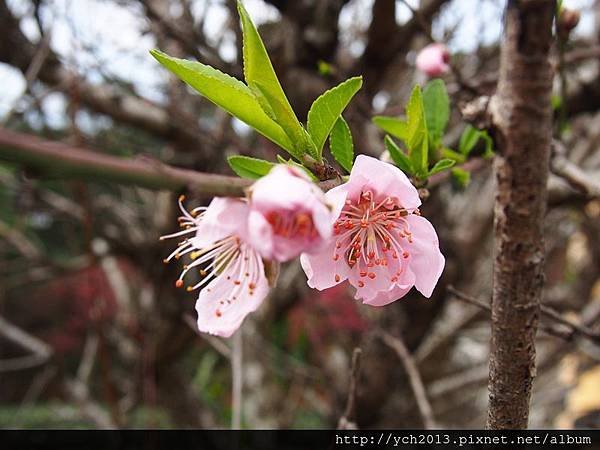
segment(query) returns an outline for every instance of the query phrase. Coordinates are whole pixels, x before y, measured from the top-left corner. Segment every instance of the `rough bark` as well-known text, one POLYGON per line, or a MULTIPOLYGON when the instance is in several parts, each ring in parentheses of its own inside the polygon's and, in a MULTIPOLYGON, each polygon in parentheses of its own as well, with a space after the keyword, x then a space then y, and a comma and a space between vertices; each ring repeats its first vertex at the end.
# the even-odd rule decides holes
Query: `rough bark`
POLYGON ((556 3, 552 0, 508 1, 498 90, 490 105, 498 154, 495 161, 497 192, 495 207, 495 255, 492 302, 492 331, 489 380, 489 407, 486 427, 490 429, 521 429, 527 427, 532 384, 536 374, 535 357, 535 335, 537 329, 543 283, 544 244, 543 239, 543 226, 547 197, 546 186, 548 174, 552 127, 551 93, 552 77, 549 55, 552 39, 552 26, 556 3))

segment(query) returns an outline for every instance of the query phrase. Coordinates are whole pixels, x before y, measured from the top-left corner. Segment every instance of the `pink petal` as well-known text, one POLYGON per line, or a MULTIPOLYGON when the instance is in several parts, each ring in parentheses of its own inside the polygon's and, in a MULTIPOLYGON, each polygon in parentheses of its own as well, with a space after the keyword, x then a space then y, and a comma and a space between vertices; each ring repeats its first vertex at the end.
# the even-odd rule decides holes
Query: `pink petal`
POLYGON ((312 288, 323 290, 334 286, 342 282, 348 278, 350 272, 349 267, 341 254, 336 262, 333 258, 336 243, 335 239, 331 239, 328 244, 320 252, 313 254, 303 253, 300 258, 301 265, 308 279, 308 285, 312 288))
POLYGON ((443 271, 445 263, 445 259, 439 249, 439 243, 437 235, 431 223, 426 219, 420 216, 414 215, 409 215, 406 219, 409 223, 413 241, 412 243, 406 243, 405 248, 410 254, 409 264, 416 277, 415 286, 424 296, 430 297, 443 271))
POLYGON ((369 268, 362 259, 350 271, 349 281, 356 290, 355 299, 362 299, 364 303, 367 303, 381 292, 388 292, 396 283, 392 281, 399 268, 400 259, 392 260, 391 258, 388 266, 381 266, 377 265, 369 268))
POLYGON ((248 270, 251 275, 247 278, 254 283, 253 289, 249 289, 248 280, 238 285, 233 282, 239 278, 241 272, 238 264, 232 261, 225 271, 203 288, 196 303, 196 310, 198 314, 198 327, 199 331, 223 337, 230 337, 240 326, 246 316, 257 309, 267 295, 269 290, 267 279, 264 272, 264 266, 261 257, 246 244, 242 244, 240 258, 248 257, 248 270))
POLYGON ((273 259, 274 255, 274 243, 273 232, 271 226, 265 218, 260 212, 254 210, 249 213, 248 218, 248 231, 249 239, 255 249, 266 259, 273 259))
POLYGON ((394 285, 390 290, 380 292, 374 297, 368 300, 365 300, 363 303, 373 306, 384 306, 398 300, 407 294, 413 286, 415 277, 413 273, 410 269, 406 269, 405 275, 399 283, 394 285))
POLYGON ((310 210, 315 203, 324 203, 325 199, 323 192, 313 183, 304 176, 297 175, 300 171, 284 165, 277 165, 270 171, 268 175, 256 181, 250 191, 250 196, 253 208, 261 209, 266 208, 273 209, 278 208, 292 210, 299 207, 303 207, 310 210))
POLYGON ((390 164, 369 156, 363 155, 359 155, 356 159, 355 163, 352 169, 348 183, 349 187, 349 197, 354 198, 367 188, 373 189, 377 195, 383 197, 388 196, 395 197, 404 208, 410 210, 417 208, 422 204, 417 190, 402 171, 396 167, 390 164))
POLYGON ((240 199, 215 197, 210 204, 199 222, 197 232, 195 237, 191 239, 192 245, 197 248, 204 248, 209 246, 215 242, 232 235, 245 236, 248 211, 248 204, 240 199))

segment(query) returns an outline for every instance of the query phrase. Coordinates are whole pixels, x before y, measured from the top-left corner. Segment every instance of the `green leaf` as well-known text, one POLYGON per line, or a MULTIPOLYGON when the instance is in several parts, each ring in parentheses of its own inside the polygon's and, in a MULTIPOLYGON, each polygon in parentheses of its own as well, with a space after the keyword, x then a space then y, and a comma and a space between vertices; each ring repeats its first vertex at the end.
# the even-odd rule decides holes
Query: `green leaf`
POLYGON ((445 147, 443 147, 441 153, 444 158, 448 158, 453 160, 457 162, 458 163, 463 163, 466 161, 466 157, 463 155, 449 148, 445 147))
POLYGON ((480 133, 480 138, 484 140, 485 144, 484 153, 482 156, 485 158, 490 158, 494 156, 493 144, 493 140, 485 130, 481 130, 480 133))
POLYGON ((331 132, 330 139, 330 151, 337 162, 348 172, 350 172, 352 168, 354 157, 353 141, 350 129, 348 125, 341 115, 336 122, 331 132))
POLYGON ((452 169, 451 173, 452 173, 453 180, 460 186, 464 188, 465 187, 470 183, 470 172, 458 167, 452 169))
POLYGON ((386 148, 390 154, 391 158, 399 168, 407 174, 412 175, 414 171, 413 170, 412 163, 410 159, 395 143, 390 136, 386 135, 384 141, 386 148))
POLYGON ((459 145, 459 152, 467 157, 476 144, 479 139, 479 131, 471 125, 467 125, 463 131, 460 138, 459 145))
POLYGON ((263 42, 255 26, 250 18, 241 1, 237 1, 238 10, 242 24, 243 40, 243 54, 244 76, 247 84, 255 93, 257 88, 262 95, 260 99, 261 106, 274 115, 274 119, 279 123, 294 144, 295 154, 302 154, 305 150, 305 144, 301 126, 283 90, 275 72, 263 42), (301 137, 300 141, 296 140, 301 137))
POLYGON ((423 104, 423 100, 420 86, 416 85, 413 90, 406 110, 407 116, 407 138, 405 142, 409 150, 409 156, 416 176, 421 177, 425 177, 428 172, 428 138, 423 104))
POLYGON ((271 162, 255 158, 239 155, 229 156, 227 160, 229 165, 237 175, 243 178, 257 179, 268 174, 275 164, 271 162))
POLYGON ((459 143, 459 152, 465 156, 468 156, 474 148, 477 143, 480 139, 484 141, 485 147, 483 157, 486 158, 493 156, 493 142, 488 133, 484 130, 479 130, 470 125, 467 125, 462 134, 459 143))
POLYGON ((374 124, 380 128, 384 131, 392 136, 402 140, 406 140, 408 135, 407 126, 407 122, 397 118, 385 116, 375 116, 372 120, 374 124))
POLYGON ((456 160, 449 159, 445 158, 447 159, 442 159, 437 162, 429 172, 429 176, 443 171, 448 169, 452 167, 456 164, 456 160))
POLYGON ((280 155, 277 155, 277 159, 281 164, 285 164, 299 169, 301 170, 309 176, 313 182, 319 182, 319 179, 307 168, 301 164, 298 163, 292 159, 287 160, 280 155))
POLYGON ((251 90, 242 82, 211 67, 198 62, 193 62, 171 57, 157 50, 152 50, 151 54, 162 65, 206 98, 229 113, 247 124, 286 150, 293 151, 294 146, 284 130, 263 111, 251 90))
POLYGON ((423 102, 425 113, 427 128, 431 141, 435 148, 439 147, 450 116, 450 104, 448 95, 445 84, 442 79, 435 79, 427 84, 423 92, 423 102))
POLYGON ((373 120, 376 125, 403 141, 408 150, 408 156, 413 175, 420 178, 426 178, 428 174, 429 141, 422 94, 420 87, 416 85, 413 90, 409 101, 406 108, 407 119, 405 121, 391 117, 377 116, 373 120))
POLYGON ((323 146, 334 125, 352 98, 362 86, 362 77, 353 77, 343 82, 337 86, 327 91, 317 98, 312 105, 308 113, 307 125, 307 129, 315 145, 318 155, 319 161, 321 155, 323 146))
POLYGON ((553 111, 557 111, 558 110, 562 107, 563 101, 561 96, 556 94, 553 94, 551 97, 551 104, 553 111))
POLYGON ((279 124, 286 132, 294 144, 293 149, 288 152, 300 160, 302 155, 313 148, 312 144, 305 131, 300 125, 300 129, 296 127, 297 120, 295 115, 290 115, 285 106, 280 102, 278 98, 272 96, 270 91, 260 82, 255 82, 253 91, 261 103, 266 102, 263 110, 279 124))

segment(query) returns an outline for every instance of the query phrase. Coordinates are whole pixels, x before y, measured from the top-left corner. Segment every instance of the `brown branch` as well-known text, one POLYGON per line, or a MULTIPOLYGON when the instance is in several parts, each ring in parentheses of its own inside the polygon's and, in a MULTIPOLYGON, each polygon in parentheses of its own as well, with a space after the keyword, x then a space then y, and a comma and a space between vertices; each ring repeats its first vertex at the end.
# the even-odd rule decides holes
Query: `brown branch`
POLYGON ((409 378, 409 381, 414 394, 423 423, 425 429, 436 429, 436 424, 431 405, 428 399, 422 379, 417 366, 412 356, 401 338, 393 336, 385 331, 378 331, 378 335, 384 343, 395 351, 402 363, 409 378))
POLYGON ((20 370, 29 368, 44 364, 53 356, 54 352, 52 348, 44 342, 13 324, 9 322, 0 316, 0 335, 31 352, 31 354, 26 356, 7 359, 0 361, 0 373, 4 372, 20 370))
MULTIPOLYGON (((90 179, 136 185, 150 189, 178 190, 187 188, 197 193, 205 193, 210 195, 243 196, 245 188, 251 186, 251 181, 237 177, 205 173, 172 167, 157 160, 146 157, 140 157, 133 159, 125 159, 96 152, 58 142, 45 140, 35 136, 7 130, 0 127, 0 160, 14 162, 43 173, 50 173, 62 178, 90 179)), ((326 191, 341 184, 342 179, 336 178, 320 182, 319 186, 326 191)))
MULTIPOLYGON (((192 142, 196 145, 212 145, 212 139, 198 127, 196 118, 178 111, 170 111, 158 104, 108 84, 92 84, 85 81, 75 72, 65 67, 54 52, 49 51, 36 75, 41 82, 51 87, 64 91, 67 96, 76 79, 81 103, 99 113, 108 115, 118 122, 122 122, 144 130, 156 136, 177 141, 192 142)), ((19 20, 15 18, 4 0, 0 0, 0 27, 4 36, 0 41, 0 61, 13 66, 25 74, 35 56, 37 48, 23 33, 20 28, 19 20)))
POLYGON ((359 347, 354 349, 352 357, 352 363, 350 373, 350 380, 349 391, 346 406, 344 413, 338 422, 338 429, 358 429, 356 422, 356 403, 358 383, 360 368, 360 363, 362 351, 359 347))
POLYGON ((49 172, 63 178, 95 179, 135 185, 152 189, 180 190, 187 187, 197 192, 215 195, 243 195, 244 188, 250 185, 249 181, 235 177, 203 173, 171 167, 156 160, 147 158, 125 159, 94 152, 58 142, 47 141, 34 136, 15 132, 0 128, 0 159, 12 161, 42 172, 49 172))
POLYGON ((370 93, 375 93, 380 83, 384 78, 388 69, 398 56, 405 54, 410 48, 414 37, 422 30, 421 24, 431 20, 448 0, 425 0, 420 2, 420 7, 417 13, 403 25, 398 26, 395 21, 395 0, 376 0, 373 6, 373 19, 368 32, 368 38, 365 50, 354 71, 365 74, 365 90, 370 93))
POLYGON ((535 359, 535 335, 537 329, 544 276, 544 256, 543 223, 546 210, 550 147, 552 135, 552 116, 551 97, 553 72, 548 58, 553 40, 552 29, 556 0, 522 0, 518 2, 508 2, 505 17, 505 34, 502 45, 497 93, 491 100, 493 126, 491 131, 496 143, 495 171, 497 183, 495 211, 495 258, 493 280, 488 419, 486 425, 487 429, 520 429, 527 428, 532 385, 536 374, 535 359))
POLYGON ((564 179, 572 187, 578 191, 591 198, 596 198, 600 197, 600 179, 587 173, 574 163, 569 160, 566 156, 567 152, 563 143, 557 140, 553 140, 553 153, 551 161, 551 168, 552 172, 564 179))
MULTIPOLYGON (((541 304, 540 310, 542 315, 551 321, 569 328, 569 333, 554 327, 546 327, 540 326, 540 330, 544 331, 549 334, 569 341, 574 335, 579 335, 588 339, 593 343, 600 344, 600 332, 596 332, 585 326, 571 321, 565 318, 552 308, 541 304)), ((485 311, 491 312, 490 305, 467 294, 457 289, 454 286, 450 285, 445 289, 460 300, 473 305, 485 311)))

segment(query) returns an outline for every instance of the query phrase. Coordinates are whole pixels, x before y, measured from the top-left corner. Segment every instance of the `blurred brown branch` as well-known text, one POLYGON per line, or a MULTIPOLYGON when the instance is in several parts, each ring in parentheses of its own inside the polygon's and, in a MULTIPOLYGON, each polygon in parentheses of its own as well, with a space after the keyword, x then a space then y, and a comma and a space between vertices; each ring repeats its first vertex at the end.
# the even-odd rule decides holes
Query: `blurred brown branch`
POLYGON ((357 429, 356 421, 355 417, 356 413, 356 401, 360 369, 360 362, 362 351, 359 347, 354 349, 352 356, 352 362, 350 372, 350 381, 346 407, 342 416, 338 422, 338 429, 357 429))
POLYGON ((418 368, 413 358, 402 339, 394 336, 384 331, 379 331, 378 335, 383 341, 387 345, 394 350, 400 359, 409 378, 409 381, 414 394, 423 423, 425 429, 436 429, 436 424, 432 408, 430 403, 418 368))
POLYGON ((212 195, 242 195, 245 187, 249 186, 250 181, 234 177, 196 172, 191 170, 175 168, 149 158, 124 159, 99 153, 57 142, 47 141, 37 137, 0 128, 0 159, 18 163, 42 172, 49 172, 64 178, 94 179, 135 185, 152 189, 160 189, 177 190, 187 188, 200 193, 208 193, 212 195))
MULTIPOLYGON (((566 333, 562 330, 551 327, 539 327, 544 331, 559 338, 570 339, 575 335, 579 335, 588 339, 593 343, 600 344, 600 333, 594 331, 583 325, 574 322, 561 316, 557 311, 545 305, 541 305, 540 309, 543 316, 549 319, 553 322, 567 327, 570 331, 566 333)), ((486 303, 458 290, 454 286, 450 285, 446 289, 457 298, 486 311, 491 312, 491 307, 486 303)))

